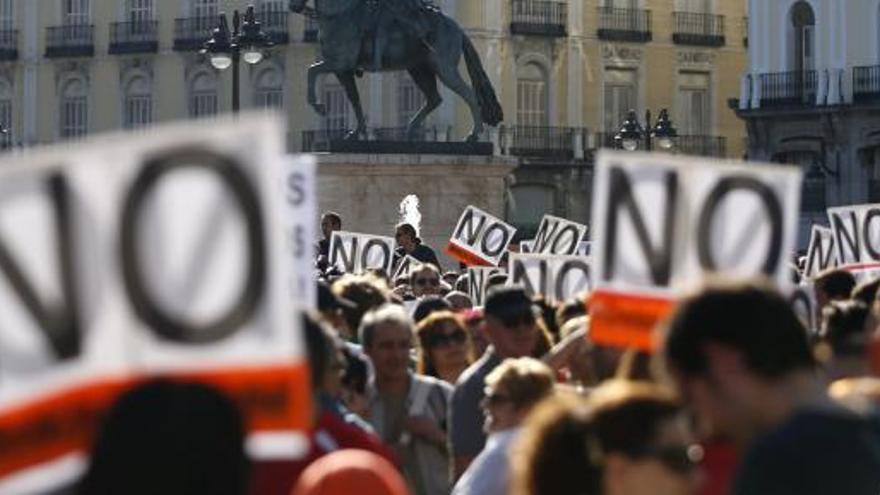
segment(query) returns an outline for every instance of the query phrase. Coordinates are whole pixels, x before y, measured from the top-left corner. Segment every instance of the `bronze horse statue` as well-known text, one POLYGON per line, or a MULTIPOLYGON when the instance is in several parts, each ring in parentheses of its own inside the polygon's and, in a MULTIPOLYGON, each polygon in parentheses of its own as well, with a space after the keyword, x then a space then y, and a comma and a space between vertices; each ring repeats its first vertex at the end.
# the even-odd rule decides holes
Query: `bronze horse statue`
POLYGON ((290 11, 308 15, 317 19, 320 32, 320 59, 308 68, 308 103, 321 116, 326 115, 326 106, 316 98, 316 80, 320 74, 333 73, 342 85, 355 113, 357 127, 346 135, 346 139, 366 138, 366 122, 354 78, 364 72, 407 71, 425 97, 425 103, 408 123, 407 136, 411 140, 428 115, 438 107, 442 101, 437 86, 437 78, 468 103, 474 124, 465 141, 477 141, 485 123, 496 127, 503 119, 503 111, 472 42, 455 21, 435 8, 422 4, 423 0, 408 0, 418 2, 418 8, 409 12, 412 18, 398 10, 389 12, 399 0, 316 0, 313 9, 306 6, 307 0, 289 0, 290 11), (458 65, 463 55, 473 89, 460 75, 458 65), (376 47, 381 40, 383 49, 376 47))

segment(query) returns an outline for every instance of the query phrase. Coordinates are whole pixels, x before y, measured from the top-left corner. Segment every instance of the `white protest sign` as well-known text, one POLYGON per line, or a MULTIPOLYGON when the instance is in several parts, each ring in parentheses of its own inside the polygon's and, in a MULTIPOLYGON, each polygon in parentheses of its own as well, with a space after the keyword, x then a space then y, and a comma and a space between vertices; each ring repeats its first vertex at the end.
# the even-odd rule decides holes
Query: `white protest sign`
POLYGON ((590 256, 592 247, 591 241, 583 241, 578 244, 575 254, 578 256, 590 256))
POLYGON ((314 273, 314 245, 312 241, 316 236, 317 209, 316 202, 316 176, 317 164, 315 158, 308 154, 287 158, 283 183, 286 212, 284 216, 285 232, 287 240, 286 246, 292 261, 290 287, 294 304, 307 309, 316 307, 317 299, 314 273))
POLYGON ((540 223, 530 252, 538 254, 575 255, 580 244, 588 229, 585 225, 562 218, 545 214, 540 223))
MULTIPOLYGON (((589 256, 591 252, 591 241, 582 241, 577 244, 576 250, 574 254, 578 256, 589 256)), ((529 254, 534 253, 534 240, 521 240, 520 243, 520 253, 529 254)))
POLYGON ((410 255, 403 256, 397 264, 392 281, 395 281, 404 276, 408 282, 413 268, 421 264, 420 261, 410 255))
POLYGON ((115 135, 34 151, 0 164, 0 353, 0 493, 43 493, 79 474, 99 418, 119 394, 138 380, 156 375, 207 382, 227 392, 241 408, 251 430, 248 445, 252 455, 281 454, 270 446, 307 447, 305 436, 294 434, 310 426, 310 391, 299 327, 287 289, 290 259, 285 253, 282 221, 283 203, 278 184, 282 179, 284 133, 280 121, 267 117, 241 117, 240 121, 176 125, 137 135, 115 135))
POLYGON ((833 233, 831 229, 813 224, 803 275, 804 278, 812 278, 824 270, 837 266, 837 255, 833 233))
POLYGON ((482 307, 485 303, 485 299, 488 279, 493 275, 497 273, 503 273, 502 269, 495 267, 469 267, 467 270, 468 294, 472 301, 474 307, 482 307))
POLYGON ((853 273, 858 278, 864 278, 880 269, 880 204, 848 206, 828 209, 828 215, 833 236, 833 240, 837 261, 841 267, 853 273))
POLYGON ((394 238, 389 237, 338 231, 332 233, 329 249, 329 264, 345 273, 352 273, 359 274, 369 270, 382 270, 387 274, 392 273, 395 248, 395 242, 394 238))
POLYGON ((512 253, 509 260, 508 277, 508 285, 519 285, 524 287, 529 296, 538 295, 543 295, 548 302, 553 303, 566 300, 576 296, 582 296, 590 291, 590 259, 578 256, 527 254, 518 254, 512 253))
POLYGON ((652 327, 671 310, 671 300, 683 288, 689 287, 711 273, 735 277, 766 276, 785 288, 791 283, 786 262, 795 242, 801 185, 801 172, 791 167, 738 163, 690 157, 685 158, 658 154, 612 152, 603 150, 598 155, 594 185, 592 258, 594 273, 594 291, 591 302, 595 339, 610 345, 633 345, 646 350, 653 349, 652 327))
POLYGON ((473 206, 468 206, 460 218, 450 240, 446 250, 449 255, 469 265, 492 266, 497 266, 514 236, 516 229, 503 221, 473 206))
POLYGON ((520 240, 520 252, 528 254, 534 252, 534 240, 520 240))

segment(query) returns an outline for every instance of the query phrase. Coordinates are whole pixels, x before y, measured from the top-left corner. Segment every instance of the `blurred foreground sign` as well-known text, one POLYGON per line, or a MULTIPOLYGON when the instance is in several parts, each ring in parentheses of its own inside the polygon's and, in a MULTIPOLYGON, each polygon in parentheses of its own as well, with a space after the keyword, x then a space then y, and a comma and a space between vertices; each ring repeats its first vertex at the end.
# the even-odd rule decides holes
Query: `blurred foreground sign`
POLYGON ((103 412, 123 389, 155 376, 207 382, 221 388, 242 408, 250 432, 248 450, 258 456, 291 456, 305 438, 295 433, 308 427, 310 410, 306 363, 288 291, 289 271, 280 216, 283 195, 279 191, 283 165, 281 125, 271 118, 241 118, 240 123, 184 124, 137 136, 114 135, 19 156, 0 164, 0 343, 0 493, 38 493, 65 482, 82 469, 90 439, 103 412))
POLYGON ((592 248, 594 292, 589 303, 592 320, 591 337, 601 344, 652 350, 654 343, 653 329, 671 310, 674 297, 683 290, 699 282, 709 273, 738 277, 764 276, 784 287, 790 284, 786 261, 794 246, 802 174, 794 168, 750 163, 744 164, 653 154, 610 152, 602 151, 597 160, 592 224, 595 229, 592 248))

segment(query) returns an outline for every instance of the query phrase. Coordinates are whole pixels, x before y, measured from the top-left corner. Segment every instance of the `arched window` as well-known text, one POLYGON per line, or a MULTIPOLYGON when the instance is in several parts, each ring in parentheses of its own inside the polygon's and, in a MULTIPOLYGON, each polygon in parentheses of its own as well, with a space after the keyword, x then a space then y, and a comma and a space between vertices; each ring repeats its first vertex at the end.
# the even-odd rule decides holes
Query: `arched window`
POLYGON ((9 132, 0 134, 0 146, 4 149, 8 148, 12 142, 13 133, 12 110, 12 106, 13 96, 12 87, 6 80, 0 80, 0 126, 9 132))
POLYGON ((793 36, 792 43, 793 55, 792 59, 794 71, 807 71, 815 69, 815 26, 816 22, 814 12, 811 6, 805 0, 800 0, 792 6, 790 14, 790 19, 793 30, 793 36))
POLYGON ((127 129, 132 129, 146 126, 152 123, 152 95, 150 83, 145 76, 137 76, 129 80, 124 89, 124 105, 123 127, 127 129))
POLYGON ((256 79, 254 96, 255 100, 254 103, 256 107, 267 109, 283 109, 283 77, 280 70, 274 68, 270 68, 259 73, 256 79))
POLYGON ((548 108, 548 86, 545 72, 537 63, 528 63, 519 67, 517 71, 517 124, 527 126, 547 126, 549 121, 548 108))
POLYGON ((406 126, 413 117, 425 103, 425 98, 421 91, 416 85, 408 74, 402 72, 398 80, 397 91, 397 121, 399 126, 406 126))
POLYGON ((59 134, 62 139, 81 137, 87 134, 88 124, 88 87, 84 80, 78 78, 74 78, 67 81, 62 87, 60 98, 59 120, 60 124, 59 134))
POLYGON ((508 204, 507 221, 519 229, 528 237, 534 234, 542 218, 545 213, 554 214, 556 197, 555 189, 546 185, 534 184, 512 185, 510 200, 508 204))
POLYGON ((217 82, 215 76, 208 72, 199 72, 192 80, 190 84, 189 107, 189 113, 192 118, 198 118, 217 115, 218 109, 217 82))

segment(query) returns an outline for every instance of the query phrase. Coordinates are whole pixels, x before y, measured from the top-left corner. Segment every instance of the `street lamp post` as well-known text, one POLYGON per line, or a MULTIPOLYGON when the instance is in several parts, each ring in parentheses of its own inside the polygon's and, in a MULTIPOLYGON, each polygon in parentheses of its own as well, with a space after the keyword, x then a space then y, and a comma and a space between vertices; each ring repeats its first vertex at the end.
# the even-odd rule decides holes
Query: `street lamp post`
POLYGON ((239 11, 236 9, 233 14, 233 31, 230 33, 225 13, 220 13, 219 23, 213 31, 210 39, 205 43, 201 53, 209 55, 212 66, 219 70, 224 70, 232 66, 232 77, 232 113, 238 113, 240 109, 240 61, 242 57, 246 63, 253 65, 258 63, 264 59, 263 49, 271 47, 272 43, 262 31, 260 23, 256 18, 254 6, 249 5, 244 16, 244 21, 242 25, 239 11))
POLYGON ((666 109, 662 109, 652 129, 650 109, 646 113, 645 128, 638 121, 635 110, 630 110, 625 121, 614 138, 617 148, 632 151, 638 149, 640 139, 645 138, 645 149, 649 151, 653 150, 653 139, 657 140, 658 146, 663 150, 671 150, 675 145, 675 138, 677 138, 677 131, 672 124, 666 109))

